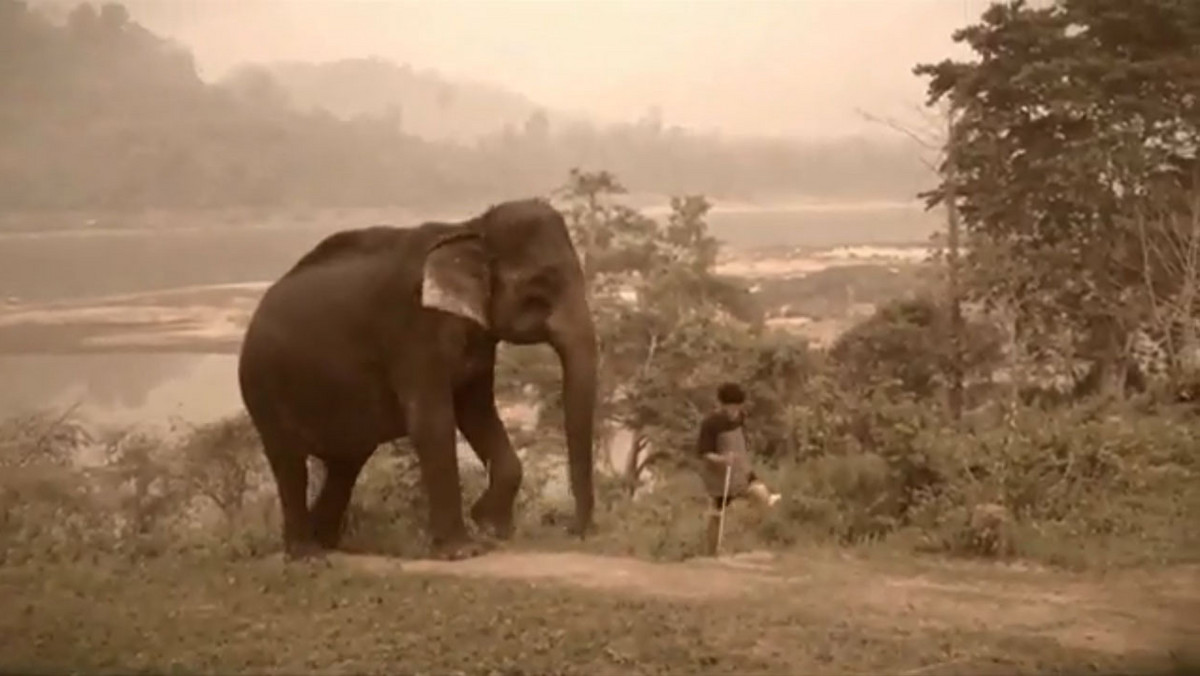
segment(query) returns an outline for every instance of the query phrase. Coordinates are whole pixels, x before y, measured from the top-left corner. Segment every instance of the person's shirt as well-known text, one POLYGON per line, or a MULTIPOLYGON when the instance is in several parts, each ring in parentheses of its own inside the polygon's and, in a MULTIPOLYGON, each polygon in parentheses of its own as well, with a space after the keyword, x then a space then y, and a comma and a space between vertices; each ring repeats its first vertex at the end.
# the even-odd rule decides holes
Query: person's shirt
POLYGON ((743 416, 739 416, 735 419, 730 416, 721 408, 708 414, 701 422, 696 448, 697 455, 702 458, 708 454, 718 452, 717 445, 717 439, 720 434, 743 426, 743 416))

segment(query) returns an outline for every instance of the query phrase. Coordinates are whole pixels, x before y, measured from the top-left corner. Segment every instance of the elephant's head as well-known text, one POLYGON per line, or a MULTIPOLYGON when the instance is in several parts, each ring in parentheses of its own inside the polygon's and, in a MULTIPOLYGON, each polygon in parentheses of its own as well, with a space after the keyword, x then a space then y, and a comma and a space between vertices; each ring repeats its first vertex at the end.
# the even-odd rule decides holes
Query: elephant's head
POLYGON ((437 241, 426 256, 422 304, 472 319, 499 340, 517 344, 551 343, 560 360, 563 372, 563 400, 571 486, 576 505, 576 529, 581 535, 591 523, 594 504, 592 439, 596 390, 597 351, 594 327, 587 300, 583 272, 561 213, 540 199, 501 203, 437 241))

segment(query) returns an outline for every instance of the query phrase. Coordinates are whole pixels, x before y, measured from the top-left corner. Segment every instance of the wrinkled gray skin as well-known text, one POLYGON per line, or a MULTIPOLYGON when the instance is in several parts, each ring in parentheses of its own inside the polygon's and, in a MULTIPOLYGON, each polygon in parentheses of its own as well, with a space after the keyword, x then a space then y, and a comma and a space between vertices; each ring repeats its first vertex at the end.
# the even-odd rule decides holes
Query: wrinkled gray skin
POLYGON ((465 526, 456 450, 456 428, 489 469, 489 487, 471 509, 472 520, 502 540, 512 536, 513 510, 523 471, 496 409, 493 378, 497 343, 550 343, 561 360, 570 483, 576 506, 572 532, 583 536, 592 526, 594 500, 592 442, 597 363, 595 335, 579 262, 560 213, 541 200, 505 202, 463 223, 427 223, 408 230, 383 226, 339 232, 323 240, 266 291, 249 324, 240 356, 239 379, 244 404, 260 436, 280 495, 286 556, 294 558, 337 547, 344 515, 359 472, 380 443, 407 436, 415 447, 429 504, 429 524, 435 557, 454 559, 482 554, 489 547, 470 538, 465 526), (306 504, 308 455, 322 459, 327 478, 311 508, 306 504))

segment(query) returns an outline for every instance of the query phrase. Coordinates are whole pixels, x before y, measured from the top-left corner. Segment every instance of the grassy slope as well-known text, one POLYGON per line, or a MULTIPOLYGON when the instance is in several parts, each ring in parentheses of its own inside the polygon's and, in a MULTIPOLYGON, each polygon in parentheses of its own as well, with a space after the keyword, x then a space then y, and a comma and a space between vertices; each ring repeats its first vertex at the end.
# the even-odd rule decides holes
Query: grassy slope
POLYGON ((566 674, 643 673, 718 674, 883 673, 1168 673, 1170 649, 1179 644, 1180 613, 1193 608, 1197 598, 1177 599, 1178 581, 1103 586, 1064 574, 935 563, 865 560, 818 552, 799 560, 762 564, 702 562, 662 564, 570 553, 546 554, 508 552, 456 564, 339 556, 329 564, 283 565, 275 559, 236 563, 176 559, 147 564, 28 566, 0 569, 0 634, 8 639, 0 658, 0 671, 19 672, 291 673, 566 674))

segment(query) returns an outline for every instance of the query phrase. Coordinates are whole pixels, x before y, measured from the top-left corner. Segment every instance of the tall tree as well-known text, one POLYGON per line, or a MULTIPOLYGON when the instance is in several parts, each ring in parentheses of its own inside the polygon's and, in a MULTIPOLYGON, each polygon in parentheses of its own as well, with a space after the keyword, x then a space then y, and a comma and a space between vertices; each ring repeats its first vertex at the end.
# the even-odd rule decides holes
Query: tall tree
POLYGON ((914 72, 929 77, 929 103, 948 100, 957 112, 951 136, 956 140, 955 171, 946 173, 941 186, 926 196, 935 204, 954 188, 968 248, 966 283, 975 299, 1014 301, 1023 332, 1070 330, 1076 355, 1092 363, 1090 381, 1107 392, 1121 391, 1126 353, 1132 334, 1146 323, 1145 254, 1162 243, 1138 234, 1137 214, 1173 201, 1168 192, 1194 191, 1193 175, 1200 138, 1200 4, 1190 0, 1067 0, 1037 10, 1018 0, 990 6, 980 23, 955 31, 954 41, 968 43, 978 59, 919 65, 914 72))
POLYGON ((935 257, 944 261, 948 338, 948 355, 944 361, 948 383, 947 406, 953 420, 959 424, 963 417, 965 368, 963 355, 965 325, 962 307, 961 270, 961 227, 958 209, 959 202, 956 176, 957 156, 957 140, 954 118, 957 112, 952 106, 943 106, 938 123, 925 125, 934 129, 915 129, 891 119, 885 119, 860 111, 866 119, 884 124, 915 142, 931 158, 922 160, 925 166, 943 177, 939 198, 945 208, 947 220, 944 243, 935 250, 935 257))
MULTIPOLYGON (((701 196, 672 197, 670 216, 662 223, 618 201, 625 189, 612 173, 573 170, 557 194, 584 267, 599 335, 602 369, 599 403, 601 428, 626 430, 630 435, 628 445, 621 449, 623 464, 621 470, 631 493, 651 464, 679 460, 678 448, 685 444, 716 382, 736 368, 737 350, 760 318, 743 287, 714 273, 719 244, 707 232, 706 216, 711 205, 701 196)), ((543 376, 534 381, 542 407, 541 423, 552 430, 560 410, 552 372, 514 354, 505 368, 543 376)))

